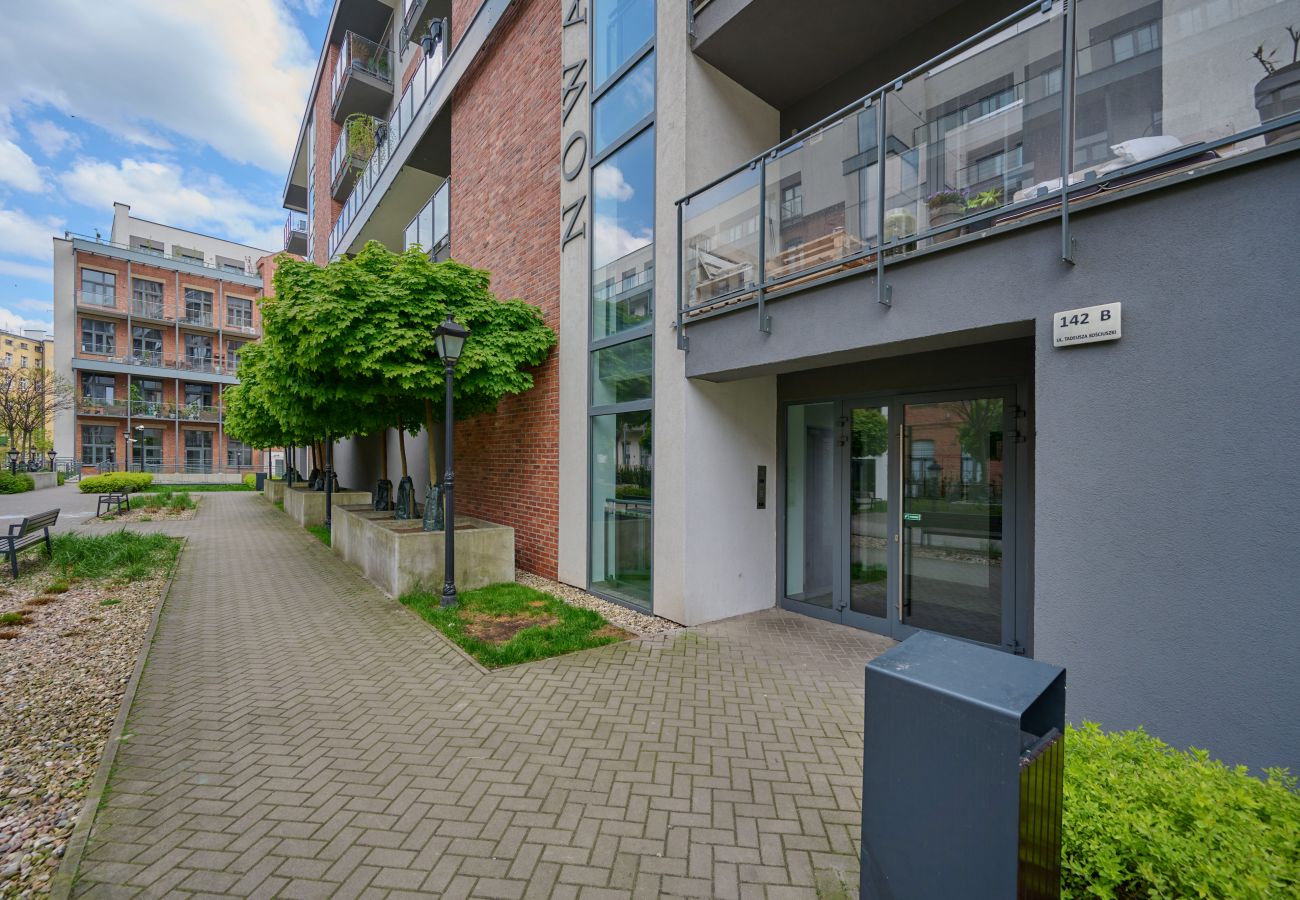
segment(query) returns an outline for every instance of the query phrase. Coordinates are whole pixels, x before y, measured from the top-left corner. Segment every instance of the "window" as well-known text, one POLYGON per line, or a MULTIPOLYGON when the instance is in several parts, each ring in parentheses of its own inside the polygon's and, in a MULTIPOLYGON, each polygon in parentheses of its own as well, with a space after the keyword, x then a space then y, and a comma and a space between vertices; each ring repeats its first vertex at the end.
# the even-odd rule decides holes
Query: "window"
POLYGON ((164 254, 164 246, 162 242, 136 236, 132 236, 130 240, 131 246, 134 250, 151 255, 160 256, 164 254))
POLYGON ((20 368, 26 368, 28 365, 28 357, 25 355, 21 357, 20 368))
POLYGON ((115 350, 115 325, 110 322, 82 318, 82 352, 94 354, 111 356, 115 350))
POLYGON ((134 359, 152 365, 162 365, 163 357, 163 342, 161 329, 141 326, 133 326, 132 345, 132 351, 134 359))
POLYGON ((252 468, 252 447, 230 438, 227 448, 227 466, 233 468, 252 468))
POLYGON ((205 261, 205 257, 202 251, 182 247, 177 245, 173 245, 173 257, 183 259, 188 261, 197 262, 201 264, 205 261))
POLYGON ((1121 62, 1160 47, 1160 22, 1152 22, 1115 36, 1110 40, 1115 63, 1121 62))
POLYGON ((1062 88, 1062 68, 1058 65, 1040 75, 1042 91, 1043 96, 1049 96, 1060 92, 1062 88))
POLYGON ((644 338, 595 351, 592 355, 592 404, 597 406, 650 399, 653 352, 650 338, 644 338))
POLYGON ((186 383, 184 387, 184 401, 186 406, 201 406, 208 407, 212 406, 212 385, 206 384, 186 383))
POLYGON ((8 367, 12 366, 13 360, 13 355, 10 351, 5 354, 5 366, 8 367))
POLYGON ((654 112, 655 95, 655 55, 652 51, 593 104, 594 141, 591 155, 597 156, 636 125, 654 112))
POLYGON ((975 184, 1001 177, 1022 165, 1023 159, 1022 146, 1018 145, 1015 148, 989 155, 978 160, 971 166, 969 182, 975 184))
POLYGON ((105 425, 87 425, 81 427, 82 445, 81 459, 83 464, 91 465, 115 461, 115 449, 116 433, 113 427, 105 425))
POLYGON ((159 403, 163 402, 163 383, 161 380, 149 379, 139 379, 133 382, 138 389, 139 395, 141 400, 147 403, 159 403))
POLYGON ((81 301, 97 305, 110 306, 115 305, 115 296, 116 274, 109 272, 105 272, 89 269, 81 269, 82 289, 81 301))
POLYGON ((185 288, 185 321, 192 324, 212 325, 212 300, 213 296, 211 292, 190 288, 185 288))
POLYGON ((652 480, 651 411, 644 411, 594 416, 591 421, 592 523, 590 580, 594 589, 642 608, 649 608, 651 602, 652 514, 651 490, 652 480))
POLYGON ((162 460, 162 428, 142 428, 135 431, 135 440, 130 444, 133 465, 140 471, 157 471, 161 468, 162 460))
POLYGON ((185 463, 186 471, 203 473, 211 470, 212 460, 213 432, 209 431, 192 431, 184 431, 185 463))
MULTIPOLYGON (((654 217, 654 128, 648 128, 601 162, 592 172, 593 196, 593 284, 598 285, 615 278, 627 268, 641 268, 653 258, 654 217)), ((593 338, 601 338, 647 324, 651 313, 647 305, 643 314, 637 315, 616 298, 605 299, 593 298, 593 338)))
POLYGON ((114 401, 115 383, 115 378, 109 375, 89 374, 83 374, 82 383, 82 394, 85 399, 101 403, 110 403, 114 401))
POLYGON ((601 86, 640 49, 655 36, 655 3, 651 0, 594 0, 592 5, 594 58, 593 65, 593 87, 601 86))
POLYGON ((782 188, 781 207, 781 219, 783 223, 801 217, 803 213, 802 183, 795 184, 782 188))
POLYGON ((245 298, 227 297, 227 325, 234 327, 247 328, 252 328, 253 324, 252 301, 245 298))
POLYGON ((163 318, 163 285, 159 282, 138 278, 132 278, 132 312, 137 315, 142 315, 154 318, 163 318))
POLYGON ((212 338, 207 335, 185 334, 185 362, 191 368, 203 371, 210 371, 212 363, 212 338))
POLYGON ((227 365, 231 371, 237 370, 240 360, 240 356, 243 348, 247 342, 236 342, 232 341, 227 343, 227 365))

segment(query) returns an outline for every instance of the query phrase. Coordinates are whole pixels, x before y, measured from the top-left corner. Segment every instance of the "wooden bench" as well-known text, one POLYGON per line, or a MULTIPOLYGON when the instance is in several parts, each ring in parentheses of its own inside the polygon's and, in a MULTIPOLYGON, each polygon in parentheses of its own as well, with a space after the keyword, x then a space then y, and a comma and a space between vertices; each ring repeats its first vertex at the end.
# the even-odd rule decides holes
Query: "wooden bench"
POLYGON ((99 495, 98 499, 96 517, 100 517, 108 511, 113 510, 118 513, 122 512, 124 506, 129 510, 129 500, 128 495, 124 492, 109 492, 111 493, 99 495))
POLYGON ((12 577, 18 578, 18 553, 22 550, 44 541, 48 551, 52 551, 49 529, 56 523, 60 510, 55 509, 37 515, 26 517, 19 524, 10 525, 8 535, 0 536, 0 540, 4 540, 4 547, 11 564, 12 577))

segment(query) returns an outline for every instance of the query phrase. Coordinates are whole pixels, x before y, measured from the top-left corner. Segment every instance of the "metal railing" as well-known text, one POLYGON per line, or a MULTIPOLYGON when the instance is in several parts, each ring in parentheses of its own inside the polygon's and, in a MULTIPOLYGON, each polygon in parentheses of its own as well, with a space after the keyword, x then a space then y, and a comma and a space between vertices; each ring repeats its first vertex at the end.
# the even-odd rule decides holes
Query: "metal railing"
POLYGON ((143 459, 134 453, 129 461, 110 460, 97 463, 83 461, 82 466, 94 466, 99 474, 115 472, 147 472, 155 475, 155 483, 165 483, 166 475, 204 475, 209 474, 242 475, 265 470, 263 465, 246 465, 241 462, 232 464, 229 459, 218 459, 213 451, 195 451, 192 457, 164 458, 160 455, 146 454, 143 459))
POLYGON ((223 407, 193 403, 183 404, 167 401, 104 399, 81 396, 76 403, 77 412, 84 415, 142 418, 173 421, 219 422, 222 418, 223 407))
POLYGON ((432 57, 423 58, 404 91, 398 104, 388 121, 376 134, 376 146, 366 165, 358 174, 356 182, 344 203, 330 234, 328 253, 331 258, 338 252, 339 245, 350 224, 358 214, 379 181, 402 139, 411 126, 428 95, 436 84, 445 66, 446 55, 445 41, 437 47, 432 57))
MULTIPOLYGON (((90 236, 69 231, 65 231, 65 239, 73 239, 91 243, 106 247, 164 259, 168 258, 163 250, 142 246, 134 246, 104 239, 98 236, 90 236)), ((184 257, 172 257, 171 259, 207 269, 234 274, 255 275, 250 266, 246 264, 242 272, 235 272, 231 269, 206 260, 192 259, 184 257)))
POLYGON ((180 324, 204 327, 213 327, 213 316, 211 311, 199 311, 186 309, 179 320, 180 324))
POLYGON ((391 84, 393 79, 391 50, 361 35, 350 31, 345 33, 331 81, 331 103, 333 107, 337 106, 344 87, 353 71, 363 72, 373 77, 391 84))
POLYGON ((341 177, 349 167, 361 168, 374 153, 377 143, 376 135, 386 126, 381 120, 364 114, 354 114, 360 119, 365 120, 371 137, 368 142, 353 142, 349 122, 354 118, 350 115, 340 132, 330 159, 331 192, 339 182, 341 177))
POLYGON ((237 362, 232 361, 226 362, 183 356, 179 359, 165 358, 162 353, 153 351, 138 351, 129 356, 117 356, 109 354, 98 354, 83 350, 73 358, 96 363, 106 363, 130 366, 144 366, 182 372, 193 372, 220 375, 234 375, 237 369, 237 362))
POLYGON ((435 249, 443 245, 449 239, 449 204, 450 180, 445 180, 407 226, 404 232, 403 249, 418 245, 432 254, 435 249))
POLYGON ((1250 59, 1257 45, 1273 46, 1300 15, 1300 0, 1262 4, 1254 12, 1225 18, 1207 8, 1162 14, 1156 6, 1154 46, 1136 49, 1117 43, 1151 8, 1129 0, 1043 1, 1029 5, 703 186, 677 201, 677 326, 679 347, 687 349, 684 326, 694 317, 740 304, 757 306, 759 330, 770 331, 767 296, 854 272, 874 273, 876 300, 887 307, 893 301, 885 269, 900 259, 980 238, 993 231, 1051 217, 1060 219, 1062 260, 1072 263, 1069 210, 1123 189, 1184 173, 1200 173, 1217 162, 1300 136, 1300 98, 1273 103, 1259 95, 1265 84, 1244 65, 1221 70, 1207 59, 1250 59), (797 204, 801 215, 780 217, 797 204))
POLYGON ((163 301, 133 297, 131 303, 131 311, 133 315, 162 320, 168 319, 165 314, 163 301))
POLYGON ((306 216, 291 212, 287 215, 284 227, 284 248, 289 247, 295 235, 302 235, 305 240, 308 228, 306 216))

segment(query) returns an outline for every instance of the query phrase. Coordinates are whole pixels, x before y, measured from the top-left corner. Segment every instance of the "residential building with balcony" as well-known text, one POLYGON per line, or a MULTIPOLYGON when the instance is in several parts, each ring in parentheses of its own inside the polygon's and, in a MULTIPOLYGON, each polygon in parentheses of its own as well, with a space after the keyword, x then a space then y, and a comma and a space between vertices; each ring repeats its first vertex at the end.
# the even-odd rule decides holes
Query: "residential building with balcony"
POLYGON ((224 390, 238 382, 238 362, 243 347, 261 335, 259 300, 264 293, 273 267, 270 252, 130 216, 130 207, 116 203, 109 237, 68 234, 54 240, 54 302, 56 329, 68 338, 59 342, 54 367, 73 382, 75 407, 56 416, 54 444, 86 469, 144 470, 170 476, 224 480, 261 468, 263 454, 227 436, 224 426, 224 390))
MULTIPOLYGON (((1300 70, 1286 26, 1300 24, 1300 0, 1086 0, 1031 3, 921 2, 900 6, 766 0, 487 0, 398 6, 338 0, 284 201, 310 218, 318 263, 377 239, 396 250, 413 243, 493 271, 496 292, 535 302, 561 338, 534 391, 456 429, 458 509, 517 528, 520 566, 689 625, 774 606, 898 639, 926 629, 1067 666, 1072 717, 1123 729, 1141 724, 1176 745, 1199 744, 1235 763, 1299 765, 1300 720, 1276 714, 1300 688, 1289 494, 1260 473, 1289 471, 1283 452, 1299 439, 1293 297, 1300 273, 1293 247, 1300 188, 1300 70), (342 41, 364 22, 397 71, 388 108, 334 100, 342 41), (375 149, 341 201, 328 168, 347 115, 380 118, 375 149), (450 44, 425 59, 407 17, 450 17, 450 44)), ((377 478, 379 441, 364 438, 339 447, 346 482, 377 478)), ((361 65, 361 99, 382 66, 361 65)))
MULTIPOLYGON (((54 337, 42 329, 31 329, 25 328, 19 331, 0 330, 0 368, 12 370, 21 376, 21 369, 41 369, 52 368, 54 361, 54 337)), ((53 436, 53 409, 47 405, 45 419, 44 438, 49 439, 53 436)), ((17 442, 14 436, 0 432, 0 440, 4 441, 6 447, 17 442)))

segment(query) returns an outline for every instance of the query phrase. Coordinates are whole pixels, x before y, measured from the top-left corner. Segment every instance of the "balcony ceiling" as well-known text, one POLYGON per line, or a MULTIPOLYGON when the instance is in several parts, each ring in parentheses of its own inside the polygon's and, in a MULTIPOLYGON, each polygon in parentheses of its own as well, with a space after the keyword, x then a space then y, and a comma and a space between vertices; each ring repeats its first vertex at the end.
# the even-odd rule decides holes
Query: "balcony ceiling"
MULTIPOLYGON (((696 15, 694 52, 772 106, 784 110, 879 56, 913 60, 896 69, 888 63, 879 79, 886 80, 946 49, 947 44, 930 49, 927 32, 952 32, 956 17, 973 23, 957 29, 965 36, 998 19, 1012 4, 974 0, 912 0, 908 2, 884 2, 880 0, 805 0, 797 5, 784 0, 713 0, 696 15), (910 54, 900 43, 917 45, 910 54), (903 41, 920 30, 915 40, 903 41)), ((864 83, 844 103, 881 86, 877 83, 864 83)))
POLYGON ((390 19, 394 14, 394 2, 385 3, 381 0, 342 0, 337 6, 331 27, 329 42, 336 44, 341 42, 346 31, 351 31, 377 42, 381 39, 390 19))

